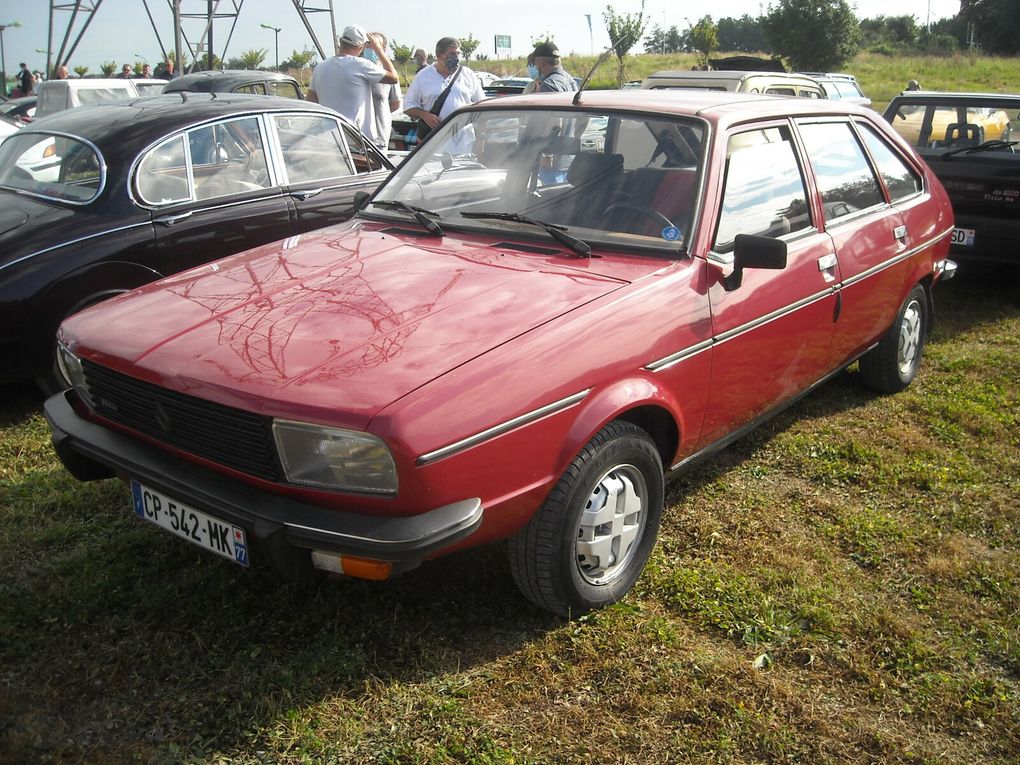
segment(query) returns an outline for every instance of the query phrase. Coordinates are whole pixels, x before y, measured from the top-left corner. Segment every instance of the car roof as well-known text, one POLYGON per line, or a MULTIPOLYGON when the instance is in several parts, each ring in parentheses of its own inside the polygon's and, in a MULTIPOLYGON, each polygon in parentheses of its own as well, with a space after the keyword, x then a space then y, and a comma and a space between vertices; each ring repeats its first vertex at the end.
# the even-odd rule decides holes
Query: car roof
MULTIPOLYGON (((874 121, 879 116, 875 111, 844 101, 703 90, 595 90, 582 92, 579 107, 592 110, 617 110, 638 112, 661 116, 684 116, 701 117, 722 127, 752 119, 769 119, 796 116, 852 115, 865 116, 874 121)), ((566 92, 507 97, 479 102, 472 109, 512 109, 516 107, 534 108, 539 107, 571 108, 575 92, 566 92)))
POLYGON ((213 70, 207 71, 194 72, 171 80, 167 85, 166 92, 185 91, 211 91, 231 88, 249 83, 258 83, 268 81, 280 81, 297 83, 296 79, 291 76, 277 72, 258 70, 213 70))
POLYGON ((692 79, 725 80, 742 79, 753 76, 765 77, 771 79, 805 81, 810 81, 809 77, 798 74, 771 71, 731 70, 665 70, 651 73, 646 79, 692 79))
POLYGON ((297 99, 262 95, 179 92, 166 95, 107 102, 64 110, 34 121, 25 128, 24 132, 59 132, 71 134, 92 141, 105 155, 140 149, 160 137, 190 126, 223 117, 270 111, 291 112, 298 111, 324 113, 343 118, 327 107, 297 99))

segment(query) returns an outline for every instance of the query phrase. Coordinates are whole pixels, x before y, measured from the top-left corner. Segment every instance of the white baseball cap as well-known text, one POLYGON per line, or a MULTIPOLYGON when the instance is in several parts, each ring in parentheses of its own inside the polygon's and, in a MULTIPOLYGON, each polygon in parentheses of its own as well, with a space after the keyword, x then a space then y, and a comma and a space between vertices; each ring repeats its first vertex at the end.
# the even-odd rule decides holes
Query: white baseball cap
POLYGON ((350 25, 345 28, 341 35, 341 41, 345 42, 351 45, 358 46, 364 45, 367 41, 368 37, 366 31, 361 27, 357 25, 350 25))

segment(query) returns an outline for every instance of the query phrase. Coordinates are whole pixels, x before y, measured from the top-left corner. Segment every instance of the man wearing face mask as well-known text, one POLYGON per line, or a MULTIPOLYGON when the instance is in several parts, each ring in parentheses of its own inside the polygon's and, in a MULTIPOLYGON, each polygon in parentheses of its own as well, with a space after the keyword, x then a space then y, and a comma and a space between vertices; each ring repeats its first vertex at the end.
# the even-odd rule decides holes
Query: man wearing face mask
MULTIPOLYGON (((409 117, 422 121, 429 131, 433 129, 448 115, 459 108, 482 100, 485 96, 480 82, 471 69, 461 64, 461 51, 459 39, 445 36, 436 43, 436 62, 419 71, 409 87, 404 99, 404 111, 409 117)), ((467 150, 468 137, 464 136, 457 148, 467 150)))
POLYGON ((388 85, 398 82, 398 75, 384 48, 375 35, 369 35, 360 26, 352 25, 344 29, 339 41, 339 53, 315 68, 306 97, 309 101, 317 102, 334 109, 353 121, 369 139, 378 144, 380 139, 376 134, 376 124, 373 106, 372 88, 376 84, 388 85), (378 63, 363 58, 362 54, 366 47, 375 53, 378 63))
MULTIPOLYGON (((568 92, 577 90, 577 85, 573 78, 562 68, 560 54, 554 43, 546 42, 537 45, 532 55, 538 82, 535 92, 568 92)), ((529 74, 532 69, 529 65, 529 74)))

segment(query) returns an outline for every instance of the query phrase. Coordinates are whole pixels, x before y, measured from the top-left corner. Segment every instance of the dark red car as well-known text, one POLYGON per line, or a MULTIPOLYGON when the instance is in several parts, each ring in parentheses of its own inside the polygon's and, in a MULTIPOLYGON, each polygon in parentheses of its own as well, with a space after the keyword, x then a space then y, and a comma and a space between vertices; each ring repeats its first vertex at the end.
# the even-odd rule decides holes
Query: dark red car
POLYGON ((664 480, 721 448, 857 359, 864 382, 880 391, 900 391, 916 376, 932 318, 932 287, 955 268, 946 258, 954 220, 944 190, 910 148, 874 112, 833 102, 725 94, 631 91, 537 96, 484 102, 451 116, 384 184, 353 221, 288 242, 272 244, 154 284, 73 317, 61 327, 61 360, 75 388, 46 402, 56 447, 67 468, 84 481, 117 475, 131 483, 137 515, 230 560, 268 559, 290 576, 313 569, 379 579, 454 550, 505 538, 516 582, 531 601, 556 613, 576 614, 620 599, 636 580, 654 543, 663 509, 664 480))

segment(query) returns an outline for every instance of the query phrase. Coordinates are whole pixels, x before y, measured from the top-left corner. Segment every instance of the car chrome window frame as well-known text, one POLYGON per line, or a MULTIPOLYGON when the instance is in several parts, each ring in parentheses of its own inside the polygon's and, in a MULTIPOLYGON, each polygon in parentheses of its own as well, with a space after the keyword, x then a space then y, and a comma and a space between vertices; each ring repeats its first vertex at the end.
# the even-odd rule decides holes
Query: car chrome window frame
POLYGON ((357 173, 343 129, 344 123, 334 115, 323 112, 311 111, 270 112, 266 115, 266 122, 269 127, 268 136, 280 186, 288 188, 294 185, 315 184, 321 185, 324 190, 341 187, 353 180, 359 181, 364 176, 357 173), (341 138, 345 161, 350 174, 346 176, 331 176, 315 179, 291 181, 276 121, 277 117, 314 117, 332 120, 336 126, 341 138))

